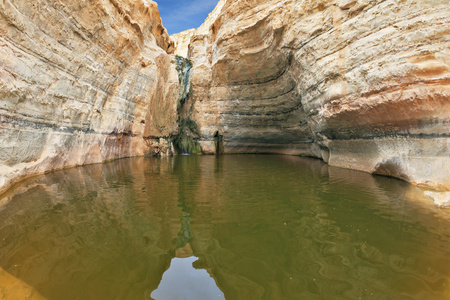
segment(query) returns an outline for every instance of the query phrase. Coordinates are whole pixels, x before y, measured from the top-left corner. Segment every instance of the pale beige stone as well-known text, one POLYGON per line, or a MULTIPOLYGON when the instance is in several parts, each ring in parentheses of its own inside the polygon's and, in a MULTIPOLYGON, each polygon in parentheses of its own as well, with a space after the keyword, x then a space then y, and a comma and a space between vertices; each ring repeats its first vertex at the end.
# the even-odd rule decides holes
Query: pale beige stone
POLYGON ((348 9, 356 4, 358 2, 355 0, 339 0, 337 4, 340 7, 338 8, 344 9, 348 9))
POLYGON ((444 207, 450 207, 450 192, 438 192, 426 191, 425 194, 427 196, 434 200, 434 202, 437 206, 444 207))
POLYGON ((224 136, 225 153, 250 152, 282 153, 315 156, 323 159, 331 165, 397 177, 415 184, 446 190, 450 190, 450 101, 450 43, 448 39, 450 28, 450 8, 445 0, 404 1, 390 0, 318 0, 292 1, 288 0, 250 1, 229 0, 219 2, 216 12, 191 36, 187 52, 194 65, 191 75, 193 117, 198 123, 202 135, 201 143, 205 152, 215 152, 214 136, 217 131, 224 136))
POLYGON ((138 0, 50 1, 45 2, 0 0, 0 191, 20 178, 50 170, 150 152, 169 156, 173 151, 168 138, 177 132, 179 83, 172 52, 189 58, 193 63, 191 74, 192 95, 180 112, 197 121, 204 153, 213 153, 217 150, 216 135, 222 135, 224 153, 277 153, 313 156, 323 159, 330 165, 397 177, 412 183, 446 191, 450 190, 450 41, 450 8, 446 0, 304 0, 221 0, 200 28, 169 37, 161 22, 155 2, 138 0))
POLYGON ((191 37, 195 34, 196 30, 197 29, 189 29, 179 33, 171 35, 170 38, 174 41, 175 53, 174 51, 175 54, 185 58, 188 57, 188 49, 190 42, 191 37))
POLYGON ((177 118, 176 113, 179 90, 176 68, 167 52, 174 50, 167 31, 163 28, 156 3, 152 1, 131 0, 95 1, 22 1, 0 0, 0 192, 21 178, 61 168, 92 163, 129 156, 142 155, 150 151, 148 139, 167 137, 177 131, 177 118))

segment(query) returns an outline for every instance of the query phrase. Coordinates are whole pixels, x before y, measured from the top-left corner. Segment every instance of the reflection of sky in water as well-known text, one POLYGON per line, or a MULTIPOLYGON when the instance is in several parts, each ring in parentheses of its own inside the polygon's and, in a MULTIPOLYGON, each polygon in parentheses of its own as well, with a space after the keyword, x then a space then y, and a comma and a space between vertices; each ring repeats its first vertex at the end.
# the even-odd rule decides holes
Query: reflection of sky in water
POLYGON ((329 167, 317 160, 283 156, 181 156, 165 159, 127 159, 103 165, 93 165, 30 178, 0 197, 0 201, 9 201, 0 210, 0 299, 32 299, 30 293, 38 293, 48 300, 133 300, 154 297, 158 300, 183 299, 276 300, 307 299, 341 300, 353 299, 450 300, 450 214, 413 197, 419 190, 398 180, 329 167))
POLYGON ((183 300, 221 299, 225 299, 224 295, 220 289, 217 286, 213 278, 209 275, 207 271, 203 269, 195 269, 192 264, 199 259, 194 256, 186 258, 173 258, 169 269, 164 273, 161 281, 157 289, 151 293, 151 297, 157 300, 169 300, 173 299, 180 300, 185 299, 183 300))

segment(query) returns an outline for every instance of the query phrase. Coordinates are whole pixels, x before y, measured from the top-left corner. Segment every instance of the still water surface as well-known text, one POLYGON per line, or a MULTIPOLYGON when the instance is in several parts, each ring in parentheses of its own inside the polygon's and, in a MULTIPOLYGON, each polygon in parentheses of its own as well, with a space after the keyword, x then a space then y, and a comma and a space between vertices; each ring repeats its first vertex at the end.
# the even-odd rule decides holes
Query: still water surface
POLYGON ((448 213, 426 202, 414 200, 416 188, 398 180, 330 167, 317 160, 285 156, 185 156, 163 159, 136 158, 66 170, 32 178, 17 185, 0 199, 0 232, 0 277, 9 279, 0 288, 0 299, 39 294, 47 300, 72 299, 244 299, 450 299, 450 218, 448 213))

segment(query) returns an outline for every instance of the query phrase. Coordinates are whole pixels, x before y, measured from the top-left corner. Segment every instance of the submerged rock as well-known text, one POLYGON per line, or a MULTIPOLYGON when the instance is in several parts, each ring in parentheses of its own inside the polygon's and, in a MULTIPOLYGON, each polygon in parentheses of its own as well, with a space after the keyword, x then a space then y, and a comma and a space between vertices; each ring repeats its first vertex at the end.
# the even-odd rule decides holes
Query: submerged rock
POLYGON ((434 200, 434 202, 437 206, 444 207, 450 207, 450 192, 440 192, 426 191, 425 194, 427 196, 434 200))

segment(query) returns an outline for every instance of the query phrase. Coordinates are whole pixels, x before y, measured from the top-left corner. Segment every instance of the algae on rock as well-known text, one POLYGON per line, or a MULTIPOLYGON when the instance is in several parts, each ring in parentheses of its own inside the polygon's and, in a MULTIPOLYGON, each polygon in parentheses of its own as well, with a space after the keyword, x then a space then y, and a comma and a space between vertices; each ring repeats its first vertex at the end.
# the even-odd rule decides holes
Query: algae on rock
POLYGON ((176 67, 179 77, 179 81, 181 89, 180 90, 180 103, 184 103, 186 102, 190 95, 190 90, 189 79, 190 71, 192 67, 192 65, 191 61, 185 58, 178 55, 176 55, 176 67))
POLYGON ((180 92, 180 96, 178 104, 178 124, 179 126, 177 135, 174 137, 173 142, 175 148, 178 154, 201 154, 202 150, 198 142, 199 136, 199 132, 197 124, 190 116, 191 110, 187 108, 188 104, 187 103, 192 93, 190 86, 189 77, 192 64, 189 60, 178 55, 176 55, 176 68, 179 76, 180 92))

